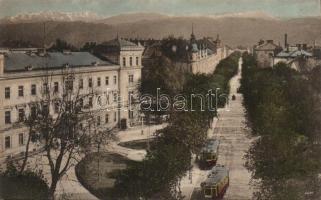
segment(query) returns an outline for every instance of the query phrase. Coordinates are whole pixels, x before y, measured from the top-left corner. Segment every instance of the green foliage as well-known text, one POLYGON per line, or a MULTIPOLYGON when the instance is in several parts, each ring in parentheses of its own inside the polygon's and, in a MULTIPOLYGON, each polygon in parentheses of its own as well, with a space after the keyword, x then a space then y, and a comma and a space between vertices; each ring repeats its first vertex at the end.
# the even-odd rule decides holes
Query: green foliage
POLYGON ((163 39, 161 43, 161 49, 165 56, 171 59, 172 61, 177 62, 181 61, 183 62, 187 60, 188 58, 188 45, 189 47, 188 41, 181 37, 177 38, 173 37, 174 36, 170 36, 168 37, 163 39))
POLYGON ((314 84, 316 80, 321 80, 313 75, 315 71, 306 76, 295 71, 290 68, 284 63, 280 63, 271 68, 267 68, 263 69, 256 65, 256 62, 253 56, 244 53, 243 58, 243 74, 241 82, 241 90, 244 96, 244 102, 247 112, 248 120, 254 133, 260 136, 256 141, 254 141, 246 156, 247 160, 246 167, 252 171, 254 178, 260 180, 259 191, 255 195, 256 199, 270 199, 274 200, 285 199, 315 199, 311 197, 305 195, 310 192, 315 195, 320 192, 320 182, 316 178, 321 169, 321 163, 320 130, 321 114, 320 110, 316 110, 320 105, 320 101, 316 98, 320 93, 320 89, 321 85, 314 84), (310 188, 304 186, 312 181, 313 183, 310 188))
POLYGON ((92 52, 95 47, 97 46, 96 42, 87 42, 83 45, 84 46, 80 48, 80 51, 83 51, 92 52))
POLYGON ((6 171, 1 173, 0 174, 0 198, 3 199, 40 199, 38 200, 48 199, 48 187, 46 183, 43 178, 41 171, 39 172, 32 172, 27 170, 22 173, 19 172, 13 165, 9 163, 6 171))
MULTIPOLYGON (((116 184, 117 193, 131 198, 129 199, 138 199, 138 197, 147 197, 155 195, 155 193, 160 193, 165 191, 173 185, 175 185, 178 178, 183 176, 189 168, 190 164, 191 155, 189 151, 185 145, 177 143, 176 141, 170 142, 160 137, 157 141, 157 148, 154 148, 154 150, 148 153, 147 157, 141 162, 130 165, 126 171, 121 172, 121 173, 116 184)), ((161 194, 164 195, 169 195, 167 194, 161 194)))
POLYGON ((63 52, 64 50, 77 51, 79 50, 74 46, 61 39, 57 38, 59 39, 56 39, 55 44, 48 50, 50 51, 54 51, 63 52))

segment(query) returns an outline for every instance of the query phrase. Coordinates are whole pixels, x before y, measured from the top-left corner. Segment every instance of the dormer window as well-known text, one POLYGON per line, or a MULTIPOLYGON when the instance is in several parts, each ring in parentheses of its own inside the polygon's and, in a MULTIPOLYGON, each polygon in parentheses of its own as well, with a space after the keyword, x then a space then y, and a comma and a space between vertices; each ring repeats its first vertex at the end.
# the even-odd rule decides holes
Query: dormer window
POLYGON ((31 71, 33 69, 32 65, 29 65, 24 68, 28 71, 31 71))

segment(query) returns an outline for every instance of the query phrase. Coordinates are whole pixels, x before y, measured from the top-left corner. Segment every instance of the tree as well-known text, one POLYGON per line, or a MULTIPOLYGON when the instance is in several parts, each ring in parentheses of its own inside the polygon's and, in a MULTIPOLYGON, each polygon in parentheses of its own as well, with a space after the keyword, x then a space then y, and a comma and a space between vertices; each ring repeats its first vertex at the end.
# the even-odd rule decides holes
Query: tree
POLYGON ((58 38, 53 45, 53 46, 50 47, 49 51, 56 51, 63 52, 64 50, 77 51, 79 50, 74 46, 73 45, 68 43, 64 40, 58 38))
MULTIPOLYGON (((319 108, 320 104, 316 97, 320 95, 320 86, 316 86, 314 80, 313 75, 300 73, 290 68, 284 63, 280 63, 271 68, 263 69, 256 65, 254 57, 245 53, 243 56, 243 76, 241 82, 241 90, 244 95, 244 102, 247 112, 249 122, 254 133, 260 136, 253 143, 246 155, 247 160, 246 167, 252 172, 253 178, 260 181, 255 185, 259 190, 254 194, 254 198, 262 200, 269 199, 275 200, 284 199, 319 199, 320 195, 320 181, 318 177, 321 170, 320 165, 321 156, 320 139, 320 115, 319 108)), ((310 73, 315 73, 319 70, 316 69, 310 73)))
POLYGON ((61 70, 61 82, 63 86, 62 92, 58 94, 51 90, 52 82, 54 75, 47 72, 43 78, 43 82, 42 97, 34 105, 36 112, 32 114, 32 120, 26 125, 29 125, 30 133, 34 133, 38 135, 37 139, 43 144, 46 158, 47 158, 50 170, 51 180, 49 190, 49 197, 53 199, 58 181, 65 175, 69 168, 75 164, 86 149, 95 143, 94 139, 97 132, 101 138, 103 133, 108 134, 110 132, 104 132, 91 124, 96 124, 96 118, 95 113, 100 110, 91 110, 90 105, 84 105, 84 100, 94 96, 95 92, 93 90, 82 92, 79 90, 75 90, 73 84, 75 77, 73 70, 69 68, 66 68, 61 70), (54 107, 54 113, 50 111, 49 106, 54 107))

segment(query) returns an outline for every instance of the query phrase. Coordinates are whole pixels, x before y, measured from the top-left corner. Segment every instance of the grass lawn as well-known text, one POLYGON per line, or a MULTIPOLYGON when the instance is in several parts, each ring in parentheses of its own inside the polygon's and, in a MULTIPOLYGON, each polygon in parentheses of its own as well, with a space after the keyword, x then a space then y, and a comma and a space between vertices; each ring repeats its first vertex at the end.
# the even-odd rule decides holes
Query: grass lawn
POLYGON ((105 152, 99 153, 93 153, 88 155, 81 161, 77 164, 76 169, 76 173, 79 180, 90 192, 96 196, 101 199, 115 199, 115 194, 113 194, 113 188, 118 172, 126 168, 128 162, 133 162, 128 160, 124 157, 119 155, 105 152))

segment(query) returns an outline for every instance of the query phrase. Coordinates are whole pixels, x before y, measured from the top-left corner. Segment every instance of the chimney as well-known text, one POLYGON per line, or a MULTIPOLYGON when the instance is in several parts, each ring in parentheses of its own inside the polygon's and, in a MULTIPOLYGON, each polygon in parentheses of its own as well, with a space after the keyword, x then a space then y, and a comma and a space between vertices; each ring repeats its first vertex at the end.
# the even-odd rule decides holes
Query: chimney
POLYGON ((288 37, 287 32, 284 36, 284 47, 287 48, 288 46, 288 37))
POLYGON ((4 73, 4 55, 2 54, 0 54, 0 75, 1 77, 4 73))

